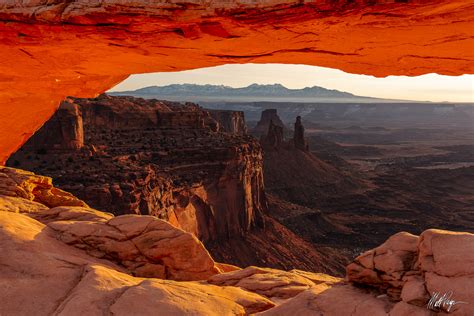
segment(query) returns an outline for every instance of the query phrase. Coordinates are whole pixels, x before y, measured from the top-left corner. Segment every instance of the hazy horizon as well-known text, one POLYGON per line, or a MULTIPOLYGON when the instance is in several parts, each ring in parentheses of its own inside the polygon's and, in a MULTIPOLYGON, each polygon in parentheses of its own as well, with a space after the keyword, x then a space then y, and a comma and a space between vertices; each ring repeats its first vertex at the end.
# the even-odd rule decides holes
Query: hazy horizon
POLYGON ((371 76, 351 74, 335 69, 302 65, 274 64, 230 64, 220 66, 183 71, 140 74, 134 74, 108 91, 114 92, 134 90, 150 86, 163 86, 174 84, 222 85, 237 88, 245 87, 254 84, 280 84, 290 89, 299 89, 315 86, 347 92, 360 96, 389 99, 440 102, 474 102, 474 75, 450 76, 431 74, 413 77, 401 76, 390 76, 383 78, 376 78, 371 76))

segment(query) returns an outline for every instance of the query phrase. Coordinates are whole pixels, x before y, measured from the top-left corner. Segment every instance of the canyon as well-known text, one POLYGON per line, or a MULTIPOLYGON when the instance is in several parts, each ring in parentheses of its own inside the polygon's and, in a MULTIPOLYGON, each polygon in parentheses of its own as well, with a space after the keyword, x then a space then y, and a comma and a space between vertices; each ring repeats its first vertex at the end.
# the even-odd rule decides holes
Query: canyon
MULTIPOLYGON (((183 104, 167 101, 102 95, 94 99, 71 98, 61 104, 59 111, 6 163, 11 167, 20 167, 53 177, 60 188, 71 192, 96 209, 112 211, 115 215, 126 214, 154 215, 197 236, 218 261, 241 266, 253 265, 283 269, 296 268, 342 276, 345 265, 361 252, 376 246, 400 230, 418 234, 431 227, 472 232, 472 166, 451 171, 418 169, 416 161, 425 158, 428 164, 431 156, 399 157, 400 164, 416 167, 403 170, 394 163, 393 154, 388 153, 373 172, 365 167, 367 158, 383 150, 365 146, 342 146, 323 137, 337 135, 343 140, 355 133, 362 133, 358 139, 362 141, 370 135, 382 138, 389 129, 368 129, 372 134, 364 134, 363 128, 343 129, 314 130, 315 123, 305 122, 313 128, 305 129, 300 117, 285 125, 276 109, 264 110, 258 123, 250 131, 260 142, 248 135, 244 114, 238 111, 205 109, 191 103, 183 104), (433 193, 441 190, 444 194, 438 197, 433 193), (81 144, 80 149, 68 144, 81 144), (451 183, 449 190, 442 182, 451 183)), ((461 146, 458 154, 437 155, 437 160, 469 161, 461 146)), ((437 134, 451 133, 453 141, 462 141, 449 131, 440 129, 437 134)), ((469 139, 468 130, 464 130, 464 138, 469 139)), ((416 136, 407 135, 414 142, 416 136)))
POLYGON ((193 234, 204 243, 214 257, 226 263, 242 265, 256 265, 277 268, 296 268, 324 271, 340 275, 347 260, 329 248, 318 249, 300 238, 273 218, 269 210, 264 188, 263 153, 258 141, 247 133, 243 112, 201 109, 197 104, 142 99, 130 97, 113 97, 105 94, 93 99, 69 98, 61 104, 59 110, 28 142, 7 161, 8 166, 20 167, 50 176, 61 189, 71 192, 92 207, 119 215, 124 214, 153 215, 193 234), (280 244, 279 249, 274 249, 274 244, 280 244))
POLYGON ((10 154, 14 152, 49 119, 66 96, 95 97, 134 73, 183 70, 232 63, 295 63, 337 68, 347 72, 377 76, 400 75, 418 75, 430 73, 457 75, 474 73, 473 39, 474 11, 473 4, 462 0, 410 1, 307 1, 285 0, 245 1, 148 1, 146 7, 139 1, 126 0, 122 1, 106 0, 96 5, 92 2, 79 0, 68 1, 22 0, 3 2, 0 6, 0 92, 0 111, 3 115, 0 127, 0 163, 4 164, 10 154))
MULTIPOLYGON (((453 75, 474 74, 474 3, 460 0, 300 1, 292 0, 232 1, 48 0, 19 0, 0 3, 0 249, 0 315, 121 315, 162 313, 166 315, 430 315, 446 309, 427 310, 428 299, 437 293, 451 293, 457 303, 452 315, 471 315, 474 311, 474 268, 470 174, 472 166, 437 171, 429 162, 462 164, 471 147, 458 143, 440 148, 425 146, 430 154, 394 157, 386 153, 404 148, 402 143, 388 149, 356 143, 353 149, 338 140, 362 135, 371 142, 383 135, 425 135, 425 131, 385 131, 386 126, 348 127, 342 123, 335 130, 318 125, 332 115, 311 123, 304 114, 289 113, 279 121, 274 110, 268 112, 258 140, 247 133, 255 126, 246 126, 244 113, 220 106, 209 110, 195 104, 108 96, 101 94, 134 73, 177 71, 234 63, 294 63, 335 68, 351 73, 376 76, 438 74, 453 75), (457 232, 432 228, 446 224, 457 232), (363 157, 375 154, 375 162, 363 157)), ((469 123, 470 112, 458 106, 453 112, 469 123)), ((356 106, 362 123, 372 106, 356 106)), ((276 109, 272 104, 264 104, 265 109, 276 109)), ((354 104, 339 109, 352 111, 354 104)))
MULTIPOLYGON (((271 103, 265 107, 275 105, 278 109, 266 109, 261 113, 272 113, 272 121, 282 122, 267 131, 278 130, 278 142, 263 143, 265 189, 271 212, 279 222, 319 249, 327 247, 335 249, 349 260, 360 253, 381 243, 392 235, 402 230, 416 235, 431 227, 474 233, 474 193, 473 130, 469 118, 469 105, 442 105, 451 110, 438 113, 439 104, 420 105, 392 104, 389 109, 383 104, 373 104, 365 106, 338 104, 332 106, 304 104, 306 115, 302 124, 306 127, 303 135, 309 150, 297 150, 291 145, 294 136, 291 129, 294 124, 294 115, 299 114, 301 104, 271 103), (351 115, 345 115, 349 109, 354 110, 351 115), (279 118, 281 109, 283 119, 279 118)), ((250 129, 257 136, 263 121, 268 122, 263 114, 261 120, 250 125, 250 129)), ((256 103, 247 104, 251 114, 255 109, 256 103)))
MULTIPOLYGON (((474 300, 472 288, 474 260, 473 253, 463 251, 474 247, 474 235, 430 229, 417 236, 406 233, 395 234, 381 245, 360 255, 347 268, 347 281, 324 274, 295 270, 285 271, 251 266, 244 269, 215 261, 195 236, 153 216, 126 215, 116 216, 90 208, 82 201, 71 194, 54 187, 49 178, 18 169, 0 167, 0 240, 3 252, 0 268, 0 296, 3 300, 0 309, 1 314, 48 315, 154 314, 157 310, 167 315, 177 314, 210 315, 322 315, 428 315, 432 313, 424 306, 431 293, 453 291, 456 302, 470 302, 474 300)), ((458 303, 452 310, 451 315, 471 315, 474 305, 458 303)))
POLYGON ((216 112, 222 121, 215 121, 210 113, 193 104, 183 104, 169 102, 102 95, 95 99, 69 99, 62 103, 58 111, 51 120, 30 139, 21 150, 10 158, 11 164, 18 164, 27 169, 41 171, 51 176, 61 188, 72 192, 94 208, 111 211, 115 214, 131 214, 152 215, 168 221, 206 241, 213 237, 220 238, 239 235, 255 226, 263 226, 263 215, 267 207, 263 188, 262 153, 258 142, 245 135, 239 136, 246 125, 239 125, 241 116, 224 115, 220 112, 216 112), (236 130, 232 133, 221 132, 222 126, 220 122, 236 130), (76 129, 77 133, 64 133, 66 127, 76 129), (79 146, 68 146, 71 142, 79 146))

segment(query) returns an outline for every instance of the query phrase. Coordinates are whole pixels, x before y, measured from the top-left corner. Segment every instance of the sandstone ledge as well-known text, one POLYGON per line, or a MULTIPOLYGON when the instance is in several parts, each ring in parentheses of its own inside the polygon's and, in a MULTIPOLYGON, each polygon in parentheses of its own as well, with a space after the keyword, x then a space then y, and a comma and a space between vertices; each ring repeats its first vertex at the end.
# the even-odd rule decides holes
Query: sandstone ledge
POLYGON ((347 268, 347 279, 355 284, 367 285, 387 294, 393 301, 402 301, 397 304, 395 311, 403 311, 407 314, 410 309, 422 315, 422 309, 416 307, 424 308, 432 295, 437 292, 441 294, 452 292, 454 300, 469 303, 456 305, 454 315, 472 315, 474 311, 474 261, 474 234, 431 229, 423 232, 419 237, 408 233, 403 232, 393 235, 382 245, 359 256, 347 268))
POLYGON ((458 306, 452 315, 472 315, 474 298, 473 234, 433 230, 426 230, 420 237, 405 233, 395 234, 382 245, 359 256, 347 269, 349 282, 323 274, 295 270, 287 271, 255 267, 239 268, 214 262, 204 247, 194 236, 151 216, 115 216, 83 206, 67 206, 74 198, 49 188, 54 207, 37 201, 45 192, 35 189, 41 176, 15 169, 0 168, 0 245, 3 253, 0 259, 0 314, 43 315, 100 315, 112 313, 116 315, 151 315, 159 312, 164 315, 247 315, 430 315, 425 306, 428 293, 454 291, 454 299, 470 303, 458 306))

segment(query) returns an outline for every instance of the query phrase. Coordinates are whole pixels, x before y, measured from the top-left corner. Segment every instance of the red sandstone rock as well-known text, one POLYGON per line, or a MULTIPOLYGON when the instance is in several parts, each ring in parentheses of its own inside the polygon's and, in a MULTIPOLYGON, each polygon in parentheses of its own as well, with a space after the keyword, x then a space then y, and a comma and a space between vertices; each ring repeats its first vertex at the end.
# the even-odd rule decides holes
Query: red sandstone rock
POLYGON ((112 313, 116 315, 128 315, 132 314, 149 315, 156 314, 156 310, 169 315, 182 315, 189 313, 196 315, 241 315, 265 310, 275 305, 271 301, 259 295, 234 287, 218 287, 202 282, 178 282, 153 278, 147 279, 134 277, 128 274, 120 267, 107 260, 99 260, 79 249, 65 245, 60 241, 42 224, 24 215, 0 211, 0 244, 2 248, 2 257, 0 261, 0 296, 2 300, 0 311, 1 315, 50 315, 54 314, 71 315, 96 315, 104 313, 112 313))
POLYGON ((283 133, 287 130, 284 124, 281 120, 277 113, 277 109, 267 109, 263 111, 262 111, 260 120, 252 131, 252 132, 255 136, 260 137, 269 133, 271 123, 275 126, 280 127, 282 130, 282 135, 283 137, 283 133))
MULTIPOLYGON (((204 279, 220 271, 202 244, 191 234, 174 227, 168 223, 150 216, 123 216, 114 218, 112 214, 108 214, 84 207, 69 206, 71 201, 62 199, 63 192, 51 190, 52 200, 56 201, 56 207, 48 209, 46 203, 41 201, 44 208, 31 210, 27 208, 32 205, 28 200, 18 196, 10 197, 4 195, 6 191, 0 193, 2 211, 27 214, 46 225, 53 230, 56 238, 85 251, 92 257, 103 258, 117 263, 131 273, 138 276, 156 277, 181 280, 193 280, 204 279), (11 207, 12 198, 16 198, 16 203, 25 205, 20 208, 11 207)), ((5 184, 14 191, 25 187, 25 180, 19 181, 22 177, 29 176, 26 181, 31 181, 32 177, 40 178, 42 177, 16 169, 1 168, 0 172, 9 176, 1 179, 0 183, 5 184), (10 185, 11 179, 18 181, 10 185)))
POLYGON ((196 105, 128 97, 114 97, 102 95, 94 99, 70 99, 61 106, 76 108, 76 112, 67 112, 70 120, 78 122, 80 129, 84 131, 83 147, 81 151, 65 147, 58 147, 53 143, 45 141, 45 135, 56 135, 57 143, 68 143, 70 138, 56 122, 64 116, 64 112, 57 113, 10 161, 12 165, 19 164, 28 169, 51 175, 58 180, 59 185, 85 200, 93 207, 103 210, 109 210, 117 214, 131 214, 154 215, 166 220, 206 241, 241 235, 262 224, 262 214, 267 208, 263 189, 262 156, 260 147, 255 140, 245 135, 243 113, 227 111, 219 112, 212 118, 210 113, 196 105), (37 147, 44 149, 43 154, 36 151, 37 147), (220 125, 225 126, 224 131, 218 131, 220 125))
MULTIPOLYGON (((474 298, 473 289, 474 283, 473 258, 470 250, 463 254, 463 250, 473 248, 474 234, 452 232, 441 230, 427 230, 418 237, 407 233, 399 233, 391 237, 382 245, 361 255, 351 264, 347 268, 347 274, 348 280, 358 284, 368 285, 386 293, 394 299, 403 302, 395 305, 389 315, 403 315, 410 313, 417 315, 426 315, 426 305, 432 295, 436 293, 444 294, 452 292, 452 299, 459 302, 472 302, 474 298)), ((453 309, 453 315, 471 315, 474 311, 474 307, 470 304, 457 304, 453 309)))
POLYGON ((238 135, 243 135, 247 134, 247 127, 245 121, 244 112, 239 111, 217 110, 206 110, 210 113, 211 117, 215 119, 221 125, 221 129, 226 132, 238 135))
POLYGON ((78 206, 87 206, 86 203, 69 193, 56 188, 52 184, 52 179, 48 177, 40 176, 34 174, 30 172, 17 169, 1 167, 0 170, 0 195, 24 198, 28 200, 38 202, 50 207, 61 206, 59 205, 78 206))
POLYGON ((411 1, 303 1, 290 0, 240 1, 146 1, 146 6, 140 1, 102 1, 99 5, 82 1, 22 1, 0 3, 0 81, 2 121, 0 125, 0 163, 4 163, 9 155, 30 137, 53 113, 65 96, 91 97, 103 92, 133 73, 173 71, 231 63, 296 63, 336 68, 349 72, 379 76, 396 75, 419 75, 429 73, 456 75, 474 73, 473 38, 473 3, 461 0, 411 1))
POLYGON ((223 286, 236 286, 261 295, 274 299, 285 299, 293 297, 319 283, 330 285, 340 282, 340 279, 321 274, 299 273, 297 270, 288 272, 273 269, 253 267, 248 267, 244 269, 212 276, 208 280, 209 283, 223 286))
MULTIPOLYGON (((389 274, 381 274, 382 282, 387 284, 379 289, 394 285, 383 276, 394 276, 400 272, 403 276, 402 301, 393 302, 376 290, 359 288, 331 276, 297 270, 285 271, 252 267, 241 269, 233 267, 230 272, 222 273, 199 242, 190 235, 158 219, 148 216, 115 216, 84 207, 61 206, 62 195, 53 199, 59 203, 54 209, 11 192, 19 192, 40 177, 20 170, 3 168, 0 179, 1 188, 5 188, 0 195, 0 245, 2 252, 0 259, 0 313, 8 315, 86 315, 112 313, 116 315, 153 315, 157 312, 173 315, 244 315, 248 314, 267 315, 430 315, 429 311, 415 298, 423 296, 423 281, 429 291, 444 291, 450 288, 455 292, 454 299, 472 302, 473 284, 471 266, 458 264, 471 247, 474 235, 429 229, 419 237, 404 233, 396 234, 384 244, 372 251, 374 263, 370 264, 371 255, 361 257, 367 266, 376 266, 377 256, 382 256, 386 263, 381 266, 389 274), (389 259, 394 256, 403 258, 413 251, 420 257, 420 264, 404 265, 402 272, 398 261, 389 259), (203 271, 209 268, 212 275, 207 281, 176 281, 161 279, 165 277, 188 279, 204 277, 203 271), (163 269, 157 258, 168 258, 163 269), (137 251, 143 255, 140 266, 130 267, 140 262, 137 251), (438 258, 443 266, 436 268, 438 258), (144 277, 132 277, 132 272, 144 277), (431 265, 422 262, 427 260, 432 261, 431 265)), ((458 305, 452 315, 471 315, 473 311, 470 304, 458 305)), ((366 286, 374 285, 359 279, 366 286)))
MULTIPOLYGON (((24 147, 9 160, 9 165, 19 164, 25 168, 54 177, 58 186, 75 194, 96 209, 110 211, 117 215, 124 214, 154 215, 196 236, 205 243, 212 255, 223 262, 241 265, 260 265, 277 268, 297 268, 339 273, 343 270, 344 265, 340 256, 332 249, 317 249, 266 214, 266 197, 263 190, 262 155, 260 147, 254 139, 242 133, 242 113, 227 111, 213 119, 208 112, 193 104, 181 104, 172 102, 102 95, 95 99, 69 99, 67 105, 76 104, 83 118, 84 147, 80 150, 53 147, 44 147, 43 138, 33 136, 24 147), (235 124, 236 130, 221 131, 220 127, 235 124), (38 154, 34 149, 39 144, 47 153, 38 154), (157 116, 164 117, 163 113, 173 114, 168 116, 171 120, 158 120, 157 116)), ((57 134, 62 135, 57 125, 48 124, 41 130, 41 134, 57 134)))
POLYGON ((66 102, 62 102, 55 114, 35 136, 38 140, 31 144, 35 146, 30 150, 38 152, 45 152, 46 148, 72 150, 77 150, 83 147, 84 142, 84 138, 82 116, 82 111, 80 111, 77 104, 66 102))
POLYGON ((293 141, 295 148, 299 149, 300 150, 307 151, 309 150, 307 142, 304 135, 304 127, 301 122, 301 117, 297 115, 296 121, 294 125, 294 132, 293 141))
POLYGON ((310 288, 291 299, 284 302, 276 307, 258 314, 267 316, 270 315, 280 316, 289 315, 300 315, 304 316, 321 315, 354 315, 361 316, 366 315, 381 316, 385 316, 391 307, 391 303, 386 299, 377 298, 373 295, 363 290, 347 285, 337 285, 328 286, 323 283, 310 288))
POLYGON ((84 250, 93 257, 106 258, 118 263, 126 268, 131 274, 141 277, 154 277, 178 280, 203 280, 219 271, 211 257, 200 242, 193 235, 184 232, 172 226, 167 222, 148 216, 125 215, 100 223, 84 220, 76 221, 70 220, 66 222, 60 221, 49 222, 48 226, 57 232, 57 238, 76 247, 84 250))
POLYGON ((271 120, 269 121, 267 133, 261 136, 260 139, 263 148, 267 151, 277 150, 281 148, 283 145, 283 138, 284 138, 283 134, 284 130, 282 126, 277 125, 271 120))

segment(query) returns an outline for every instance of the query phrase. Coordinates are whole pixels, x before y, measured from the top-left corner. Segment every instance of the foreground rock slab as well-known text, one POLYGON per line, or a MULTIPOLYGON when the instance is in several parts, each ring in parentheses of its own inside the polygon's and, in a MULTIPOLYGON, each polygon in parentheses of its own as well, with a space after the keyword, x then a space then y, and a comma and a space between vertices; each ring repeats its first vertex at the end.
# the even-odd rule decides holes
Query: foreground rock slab
POLYGON ((111 214, 98 211, 85 206, 70 206, 71 200, 80 203, 78 199, 62 191, 56 191, 48 179, 18 169, 0 168, 0 247, 2 254, 0 261, 0 315, 157 315, 296 315, 431 315, 426 308, 427 299, 435 292, 454 291, 453 299, 470 303, 456 305, 452 315, 472 315, 474 298, 473 266, 474 258, 470 252, 474 244, 474 234, 432 230, 426 231, 418 237, 407 233, 396 234, 379 247, 362 254, 347 269, 349 282, 324 274, 297 270, 285 271, 251 266, 244 269, 215 262, 196 237, 152 216, 127 215, 115 217, 111 214), (45 190, 50 193, 48 200, 48 205, 42 200, 45 190))
POLYGON ((356 284, 368 285, 386 294, 396 301, 400 301, 392 313, 397 314, 407 313, 411 310, 421 315, 431 297, 437 293, 441 296, 451 293, 451 299, 460 302, 467 302, 456 304, 452 309, 452 315, 472 315, 474 311, 474 261, 474 234, 432 229, 424 231, 420 236, 415 236, 408 233, 398 233, 389 238, 384 244, 357 257, 354 262, 347 267, 347 275, 349 280, 356 284))

